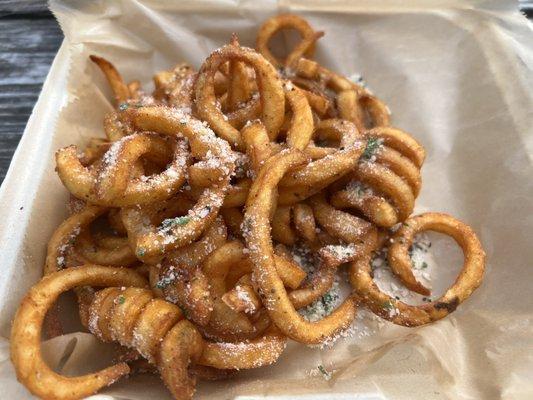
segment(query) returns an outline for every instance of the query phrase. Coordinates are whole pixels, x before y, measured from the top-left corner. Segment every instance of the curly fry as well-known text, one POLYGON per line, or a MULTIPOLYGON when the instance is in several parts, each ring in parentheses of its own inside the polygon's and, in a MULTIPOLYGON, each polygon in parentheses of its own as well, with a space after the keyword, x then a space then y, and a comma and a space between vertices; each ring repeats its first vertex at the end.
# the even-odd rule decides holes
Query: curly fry
POLYGON ((121 363, 104 369, 98 372, 78 377, 64 377, 53 372, 42 360, 40 345, 42 324, 45 314, 61 293, 78 286, 131 286, 142 287, 146 285, 146 281, 132 270, 91 265, 73 268, 51 274, 45 277, 31 289, 23 300, 16 314, 11 332, 11 357, 18 379, 34 394, 42 398, 69 399, 86 397, 111 384, 129 372, 127 364, 121 363))
POLYGON ((426 230, 434 230, 448 235, 454 238, 463 251, 465 259, 461 272, 452 286, 439 298, 429 303, 417 306, 410 305, 389 296, 381 291, 372 279, 370 263, 372 250, 376 249, 377 243, 370 246, 366 254, 351 264, 350 269, 350 281, 356 293, 374 313, 398 325, 411 326, 423 325, 440 319, 452 312, 480 285, 484 270, 485 254, 477 237, 470 227, 448 215, 436 213, 425 213, 408 219, 405 224, 393 235, 393 247, 391 245, 389 258, 392 262, 391 266, 402 281, 415 288, 420 289, 410 270, 410 264, 408 250, 414 235, 418 232, 426 230))
POLYGON ((296 150, 282 152, 272 157, 265 163, 252 187, 251 192, 256 195, 248 197, 243 225, 246 242, 254 267, 254 279, 261 297, 270 317, 282 332, 294 340, 306 343, 319 343, 332 336, 348 326, 355 316, 355 303, 351 297, 347 298, 332 314, 322 320, 315 323, 307 322, 297 313, 288 296, 283 284, 276 271, 273 250, 269 232, 269 217, 274 201, 274 190, 286 171, 291 168, 297 166, 306 160, 305 155, 296 150))

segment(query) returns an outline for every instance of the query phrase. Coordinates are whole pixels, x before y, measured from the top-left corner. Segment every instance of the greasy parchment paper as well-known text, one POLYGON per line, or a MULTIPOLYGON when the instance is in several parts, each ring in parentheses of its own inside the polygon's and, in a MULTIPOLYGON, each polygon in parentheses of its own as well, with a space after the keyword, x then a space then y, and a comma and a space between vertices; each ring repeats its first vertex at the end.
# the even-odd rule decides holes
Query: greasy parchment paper
MULTIPOLYGON (((488 262, 484 283, 453 315, 434 324, 416 329, 403 328, 362 316, 367 335, 358 327, 352 337, 340 340, 332 349, 317 349, 291 343, 276 365, 246 372, 227 382, 199 383, 198 399, 258 398, 263 395, 309 395, 313 398, 364 399, 529 399, 533 397, 533 249, 532 243, 533 213, 533 104, 532 100, 533 34, 513 1, 454 1, 450 0, 388 1, 276 1, 187 0, 181 1, 54 1, 50 4, 66 36, 0 193, 0 244, 4 258, 0 274, 0 399, 26 399, 32 396, 16 381, 9 359, 9 327, 19 301, 30 286, 39 279, 48 238, 66 214, 64 206, 67 195, 54 172, 53 153, 60 146, 85 143, 88 137, 102 135, 102 116, 111 109, 110 92, 101 74, 87 59, 92 52, 112 60, 127 80, 138 79, 149 89, 152 73, 186 60, 196 68, 211 51, 227 42, 232 32, 238 32, 242 44, 252 46, 259 23, 276 13, 291 11, 306 17, 315 29, 327 32, 316 49, 319 62, 348 76, 360 72, 374 92, 389 105, 393 113, 393 124, 415 135, 427 149, 427 160, 423 168, 423 187, 415 211, 445 211, 473 225, 486 249, 488 262), (335 373, 328 382, 315 372, 318 364, 335 373)), ((90 371, 106 363, 107 348, 86 333, 74 333, 42 344, 51 366, 63 364, 62 373, 73 374, 90 371)), ((135 376, 119 382, 94 399, 171 398, 156 376, 135 376)), ((451 280, 458 266, 449 264, 452 273, 433 285, 437 295, 451 280)), ((441 252, 459 264, 457 249, 441 245, 441 252)), ((432 271, 436 282, 440 272, 432 271)))

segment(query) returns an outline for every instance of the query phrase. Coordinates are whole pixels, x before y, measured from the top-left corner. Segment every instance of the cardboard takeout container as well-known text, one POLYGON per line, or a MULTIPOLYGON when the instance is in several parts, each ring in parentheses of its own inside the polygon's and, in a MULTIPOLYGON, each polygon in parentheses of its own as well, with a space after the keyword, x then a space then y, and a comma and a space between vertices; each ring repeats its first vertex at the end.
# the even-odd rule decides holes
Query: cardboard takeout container
MULTIPOLYGON (((531 292, 533 189, 532 31, 512 1, 455 1, 451 0, 369 1, 245 1, 217 0, 92 2, 57 0, 50 4, 66 36, 55 60, 0 191, 0 244, 2 264, 0 283, 0 398, 23 399, 32 397, 16 380, 8 357, 11 320, 24 293, 40 278, 47 240, 64 217, 67 193, 54 172, 54 151, 63 145, 85 143, 88 137, 102 134, 102 116, 111 109, 109 88, 96 68, 88 62, 89 53, 108 57, 128 80, 139 79, 148 88, 152 74, 185 60, 197 68, 211 51, 227 42, 232 32, 237 32, 243 45, 252 46, 259 23, 278 12, 293 12, 306 17, 315 28, 327 32, 317 47, 317 59, 326 66, 349 76, 360 73, 375 93, 391 107, 394 125, 412 133, 427 149, 422 191, 415 211, 446 211, 472 225, 486 248, 488 262, 484 283, 458 311, 438 323, 415 329, 400 328, 368 317, 358 320, 354 336, 341 340, 331 349, 316 349, 292 343, 276 365, 247 372, 228 382, 200 383, 197 399, 321 398, 336 399, 529 399, 533 397, 533 298, 531 292), (320 364, 335 372, 328 382, 315 371, 320 364)), ((66 350, 73 350, 62 372, 76 374, 101 364, 105 352, 90 334, 75 333, 42 344, 51 364, 55 366, 66 350)), ((140 376, 125 379, 94 398, 111 399, 170 398, 156 377, 140 376)), ((457 250, 442 243, 439 266, 434 272, 436 293, 451 282, 460 262, 457 250)))

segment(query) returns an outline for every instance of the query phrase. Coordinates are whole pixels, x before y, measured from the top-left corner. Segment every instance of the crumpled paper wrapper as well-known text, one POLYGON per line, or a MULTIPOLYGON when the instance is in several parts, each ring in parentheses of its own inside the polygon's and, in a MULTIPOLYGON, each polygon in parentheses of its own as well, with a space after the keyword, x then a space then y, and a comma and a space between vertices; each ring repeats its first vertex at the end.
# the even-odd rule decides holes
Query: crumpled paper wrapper
MULTIPOLYGON (((142 1, 51 1, 51 7, 67 37, 56 62, 69 65, 62 77, 52 73, 39 103, 64 104, 49 110, 54 125, 30 124, 0 194, 0 220, 8 221, 0 230, 0 238, 9 263, 2 265, 0 292, 0 385, 4 398, 28 399, 32 396, 16 381, 9 357, 9 326, 21 297, 40 276, 47 240, 65 215, 66 192, 53 171, 53 152, 59 147, 73 143, 84 144, 89 137, 102 135, 102 118, 111 108, 111 93, 103 77, 87 56, 95 53, 112 61, 127 80, 138 79, 150 90, 152 74, 186 60, 197 68, 210 52, 228 42, 232 32, 238 32, 241 44, 253 47, 257 29, 266 18, 281 12, 294 12, 308 19, 315 29, 327 32, 317 47, 316 59, 326 66, 348 76, 360 73, 374 93, 388 104, 393 114, 393 125, 412 133, 427 149, 427 160, 423 168, 423 186, 415 212, 432 210, 447 212, 473 225, 487 251, 487 268, 483 285, 454 314, 432 325, 410 329, 383 322, 363 310, 350 337, 340 339, 331 349, 319 349, 291 343, 276 365, 244 372, 230 381, 199 384, 196 399, 253 399, 279 395, 292 398, 381 399, 529 399, 533 397, 533 298, 531 291, 533 248, 530 235, 533 227, 533 102, 531 29, 512 1, 413 0, 409 1, 232 1, 228 0, 142 1), (24 200, 27 209, 21 242, 12 242, 8 229, 18 205, 14 201, 20 181, 30 184, 32 197, 24 200), (22 158, 41 159, 31 181, 24 178, 22 158), (317 371, 319 364, 334 373, 328 382, 317 371)), ((43 352, 51 365, 72 376, 110 364, 108 346, 100 343, 89 334, 76 332, 43 343, 43 352)), ((171 398, 157 376, 139 375, 124 379, 93 399, 119 399, 171 398)), ((438 295, 452 282, 462 260, 453 243, 436 236, 439 267, 431 271, 434 293, 438 295)), ((73 307, 68 315, 76 319, 73 307)))

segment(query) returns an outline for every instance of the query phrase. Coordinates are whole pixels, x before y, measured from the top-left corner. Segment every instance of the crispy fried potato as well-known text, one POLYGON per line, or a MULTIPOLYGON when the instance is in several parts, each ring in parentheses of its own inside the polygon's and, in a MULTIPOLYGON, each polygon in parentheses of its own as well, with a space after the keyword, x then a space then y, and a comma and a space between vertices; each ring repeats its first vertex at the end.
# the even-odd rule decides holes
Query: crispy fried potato
POLYGON ((350 267, 350 281, 356 293, 374 313, 398 325, 411 326, 423 325, 440 319, 452 312, 480 285, 484 270, 485 254, 477 237, 470 227, 455 219, 445 214, 435 213, 426 213, 408 219, 404 225, 393 235, 393 245, 389 250, 389 260, 394 271, 407 285, 420 291, 423 287, 414 278, 411 271, 408 249, 415 234, 425 230, 434 230, 453 237, 463 251, 465 260, 461 272, 452 286, 439 298, 428 303, 416 306, 407 304, 389 296, 381 291, 373 280, 370 265, 372 252, 377 246, 376 242, 370 245, 365 255, 352 263, 350 267))
POLYGON ((111 384, 130 371, 126 363, 120 363, 112 366, 95 373, 77 377, 67 377, 56 374, 42 360, 40 345, 42 324, 45 314, 61 293, 78 286, 124 286, 142 287, 146 285, 146 281, 132 270, 91 265, 68 269, 48 275, 32 288, 23 300, 14 320, 11 333, 11 359, 15 367, 18 379, 34 394, 43 398, 69 399, 86 397, 111 384))
POLYGON ((267 20, 260 28, 257 37, 256 46, 259 52, 273 65, 279 68, 283 65, 286 67, 291 67, 304 55, 310 57, 314 54, 315 44, 316 40, 323 36, 323 32, 315 32, 306 20, 298 16, 290 14, 282 14, 267 20), (297 29, 302 38, 300 42, 288 55, 284 61, 279 61, 269 50, 268 44, 272 37, 279 31, 283 29, 292 29, 297 29))
POLYGON ((284 117, 285 97, 280 79, 273 66, 266 61, 261 55, 250 49, 234 45, 226 45, 210 55, 201 67, 195 86, 196 109, 199 116, 209 124, 219 136, 226 140, 233 146, 244 151, 244 145, 240 132, 227 121, 220 109, 216 107, 216 100, 213 82, 215 73, 225 61, 235 61, 244 62, 255 70, 261 95, 262 119, 271 140, 275 139, 283 122, 284 117))
POLYGON ((346 328, 354 320, 356 308, 354 300, 349 296, 331 315, 314 323, 306 321, 298 314, 290 300, 282 282, 276 271, 273 250, 269 232, 269 218, 274 201, 274 189, 287 171, 306 161, 305 155, 301 151, 293 150, 279 153, 268 160, 263 167, 253 185, 252 190, 256 187, 255 196, 248 198, 243 226, 246 241, 254 267, 254 279, 261 297, 271 319, 282 332, 294 340, 309 344, 318 343, 346 328))

